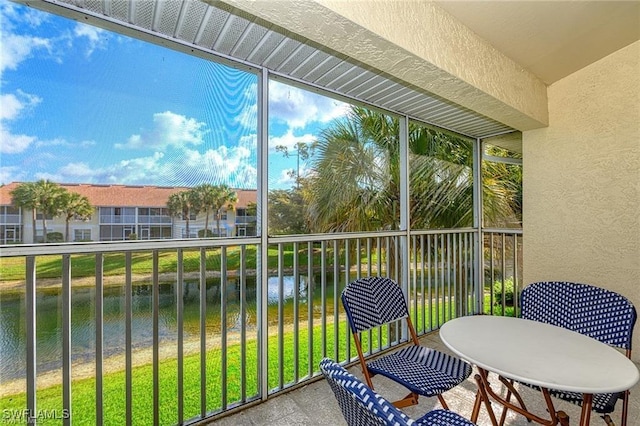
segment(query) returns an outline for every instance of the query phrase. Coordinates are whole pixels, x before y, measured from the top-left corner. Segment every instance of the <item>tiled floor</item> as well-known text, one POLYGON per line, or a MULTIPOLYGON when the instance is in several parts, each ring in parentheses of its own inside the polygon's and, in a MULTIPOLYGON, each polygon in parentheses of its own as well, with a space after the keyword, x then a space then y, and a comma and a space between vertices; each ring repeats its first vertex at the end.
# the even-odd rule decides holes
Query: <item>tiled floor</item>
MULTIPOLYGON (((331 390, 325 380, 321 380, 296 390, 273 398, 267 402, 215 421, 211 424, 227 426, 248 425, 256 426, 277 425, 304 425, 313 426, 342 425, 346 424, 331 390)), ((471 414, 476 388, 472 375, 467 381, 445 395, 449 408, 468 418, 471 414)), ((520 387, 528 407, 541 416, 546 416, 546 408, 539 394, 525 387, 520 387)), ((407 393, 402 388, 382 378, 376 378, 375 384, 377 392, 392 399, 400 397, 407 393)), ((402 409, 405 413, 414 418, 418 418, 431 409, 440 408, 437 398, 421 399, 418 405, 402 409)), ((631 390, 629 421, 628 426, 640 425, 640 383, 631 390)), ((554 399, 557 410, 563 410, 570 416, 571 424, 577 424, 580 416, 579 407, 554 399)), ((447 352, 449 351, 440 341, 437 332, 422 338, 423 344, 447 352)), ((511 426, 520 426, 531 425, 525 418, 510 411, 505 424, 511 426)), ((491 424, 486 411, 483 406, 477 424, 483 426, 491 424)), ((593 412, 590 424, 604 426, 605 422, 593 412)), ((621 404, 618 403, 617 410, 612 417, 615 423, 619 426, 621 404)), ((358 377, 362 377, 358 367, 353 367, 348 370, 358 377)), ((500 408, 494 404, 496 415, 500 415, 500 408)))

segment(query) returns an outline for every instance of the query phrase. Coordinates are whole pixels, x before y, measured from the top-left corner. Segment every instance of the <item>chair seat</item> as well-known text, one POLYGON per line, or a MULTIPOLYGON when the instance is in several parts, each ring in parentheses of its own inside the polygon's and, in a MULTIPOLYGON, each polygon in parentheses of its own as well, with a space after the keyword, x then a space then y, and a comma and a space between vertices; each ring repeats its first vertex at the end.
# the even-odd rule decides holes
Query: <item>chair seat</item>
MULTIPOLYGON (((593 395, 592 406, 593 410, 600 414, 607 414, 612 413, 615 409, 616 401, 622 397, 623 393, 616 393, 612 394, 597 394, 593 395)), ((583 395, 579 393, 550 390, 551 395, 558 398, 581 406, 583 399, 583 395)))
MULTIPOLYGON (((623 398, 623 393, 600 394, 594 394, 592 401, 592 410, 600 414, 609 414, 615 411, 615 407, 617 400, 623 398)), ((550 389, 549 391, 550 395, 559 399, 581 406, 583 401, 583 393, 568 392, 550 389)), ((527 386, 537 390, 541 389, 537 386, 523 383, 527 386)))
POLYGON ((447 410, 437 409, 431 411, 422 417, 416 420, 413 424, 415 426, 475 426, 473 423, 454 412, 447 410))
POLYGON ((410 346, 367 363, 367 368, 372 375, 379 374, 402 384, 410 390, 420 395, 428 397, 435 396, 453 388, 468 378, 472 370, 469 364, 459 359, 433 349, 421 346, 410 346))

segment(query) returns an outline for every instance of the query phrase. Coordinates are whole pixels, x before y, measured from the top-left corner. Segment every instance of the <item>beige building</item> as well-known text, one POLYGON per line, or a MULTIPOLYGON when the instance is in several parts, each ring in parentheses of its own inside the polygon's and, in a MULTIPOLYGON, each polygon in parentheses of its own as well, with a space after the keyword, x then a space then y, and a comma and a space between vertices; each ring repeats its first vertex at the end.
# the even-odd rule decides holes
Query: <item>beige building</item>
MULTIPOLYGON (((75 192, 88 198, 96 212, 87 221, 73 220, 70 223, 69 241, 113 241, 135 239, 149 240, 183 238, 197 238, 199 232, 204 230, 206 220, 204 212, 193 216, 189 219, 189 235, 187 235, 187 220, 170 215, 166 202, 172 194, 190 189, 185 187, 174 187, 80 184, 61 184, 60 186, 71 192, 75 192)), ((0 244, 32 243, 34 232, 31 212, 22 211, 12 205, 11 192, 20 184, 16 182, 0 187, 0 244)), ((219 230, 215 219, 210 213, 207 228, 216 236, 255 236, 256 217, 247 215, 247 207, 256 201, 256 190, 236 190, 237 200, 232 211, 224 211, 219 230)), ((51 217, 46 219, 47 233, 61 233, 64 237, 66 224, 63 217, 51 217)), ((38 215, 35 232, 37 242, 43 240, 42 216, 38 215)))

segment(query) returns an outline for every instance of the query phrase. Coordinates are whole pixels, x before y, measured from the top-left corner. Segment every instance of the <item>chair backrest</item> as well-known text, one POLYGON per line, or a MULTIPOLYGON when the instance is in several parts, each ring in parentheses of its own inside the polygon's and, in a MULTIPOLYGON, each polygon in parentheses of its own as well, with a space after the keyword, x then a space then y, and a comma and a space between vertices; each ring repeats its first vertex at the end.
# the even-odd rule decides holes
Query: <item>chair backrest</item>
POLYGON ((616 292, 586 284, 567 282, 538 282, 529 285, 523 289, 521 296, 522 318, 548 323, 569 329, 591 337, 609 345, 625 349, 631 350, 633 328, 637 317, 636 311, 632 303, 626 298, 616 292))
POLYGON ((376 393, 365 384, 331 359, 325 358, 320 362, 320 369, 334 393, 348 426, 391 425, 397 426, 412 425, 414 421, 381 396, 376 393))
POLYGON ((341 298, 353 332, 358 333, 390 322, 408 317, 408 308, 402 290, 398 284, 390 278, 382 277, 364 277, 356 280, 348 284, 342 292, 341 298))

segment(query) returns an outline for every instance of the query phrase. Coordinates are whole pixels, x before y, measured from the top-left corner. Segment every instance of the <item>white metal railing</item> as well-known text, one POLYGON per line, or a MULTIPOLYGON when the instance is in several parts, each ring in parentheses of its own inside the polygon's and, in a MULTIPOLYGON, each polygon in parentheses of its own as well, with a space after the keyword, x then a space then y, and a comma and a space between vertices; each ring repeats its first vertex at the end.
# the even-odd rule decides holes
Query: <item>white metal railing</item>
MULTIPOLYGON (((261 238, 177 240, 7 246, 1 252, 4 268, 11 261, 24 271, 24 277, 2 278, 0 298, 4 312, 15 312, 24 346, 0 374, 0 401, 26 401, 21 405, 6 407, 36 415, 43 411, 67 414, 59 419, 63 424, 104 423, 115 416, 130 424, 183 424, 214 417, 266 399, 271 394, 300 385, 318 376, 317 365, 325 355, 340 361, 354 361, 356 356, 339 298, 346 283, 365 275, 387 275, 399 282, 406 291, 413 320, 419 334, 429 333, 451 318, 489 309, 496 314, 494 293, 486 295, 487 277, 504 281, 512 269, 515 283, 520 284, 520 231, 489 231, 483 234, 485 258, 482 270, 477 248, 478 229, 311 235, 268 238, 266 264, 262 264, 261 238), (76 408, 88 399, 95 405, 95 413, 76 408), (485 275, 484 286, 475 277, 485 275), (49 396, 58 392, 62 400, 49 396)), ((372 333, 364 343, 366 353, 379 353, 403 342, 407 334, 388 329, 372 333)))

